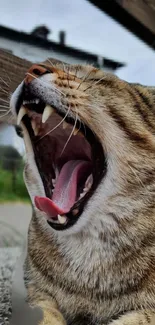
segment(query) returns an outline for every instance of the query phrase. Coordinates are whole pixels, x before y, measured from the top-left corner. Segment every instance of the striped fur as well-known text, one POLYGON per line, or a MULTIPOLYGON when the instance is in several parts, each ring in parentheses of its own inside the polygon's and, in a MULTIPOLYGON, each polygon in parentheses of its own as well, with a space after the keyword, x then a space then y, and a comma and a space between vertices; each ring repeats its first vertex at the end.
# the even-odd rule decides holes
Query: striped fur
MULTIPOLYGON (((154 318, 155 304, 155 89, 133 84, 129 84, 112 75, 103 72, 89 66, 84 67, 78 66, 57 65, 48 67, 52 73, 32 81, 36 90, 42 92, 45 101, 52 95, 54 103, 58 102, 65 111, 70 106, 73 113, 77 112, 83 122, 87 124, 97 136, 103 147, 107 161, 107 173, 96 190, 78 221, 72 228, 63 232, 57 232, 48 227, 41 213, 34 208, 34 212, 29 231, 28 252, 25 267, 29 297, 32 302, 41 306, 44 311, 43 325, 60 325, 66 322, 70 325, 102 325, 106 324, 115 325, 142 325, 155 324, 154 318), (66 95, 66 100, 62 98, 61 93, 56 92, 52 94, 48 87, 51 82, 66 95)), ((31 198, 36 194, 41 195, 43 191, 31 152, 31 149, 27 143, 27 155, 28 159, 25 171, 25 179, 31 198)))

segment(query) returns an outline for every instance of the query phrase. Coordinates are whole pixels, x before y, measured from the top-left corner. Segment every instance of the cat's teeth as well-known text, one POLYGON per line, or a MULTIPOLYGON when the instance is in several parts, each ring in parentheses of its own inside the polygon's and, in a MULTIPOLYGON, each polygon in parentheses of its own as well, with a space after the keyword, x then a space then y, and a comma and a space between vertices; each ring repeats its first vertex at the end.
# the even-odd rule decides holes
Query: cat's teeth
POLYGON ((67 217, 66 216, 62 216, 58 214, 57 218, 58 216, 58 220, 60 224, 65 224, 67 219, 67 217))
POLYGON ((80 129, 75 128, 74 133, 73 131, 74 136, 78 134, 79 130, 80 129))
POLYGON ((36 122, 35 120, 31 120, 31 125, 34 132, 36 128, 37 127, 36 122))
POLYGON ((23 100, 23 105, 30 104, 39 104, 40 101, 37 97, 36 99, 30 100, 23 100))
POLYGON ((31 120, 31 125, 34 132, 35 136, 37 136, 39 132, 39 128, 38 128, 35 120, 31 120))
POLYGON ((56 184, 56 179, 52 179, 52 183, 54 187, 56 184))
POLYGON ((59 175, 59 171, 57 167, 55 169, 55 180, 56 182, 59 175))
POLYGON ((58 220, 56 219, 51 219, 52 221, 52 223, 59 224, 60 224, 58 220))
POLYGON ((83 198, 84 197, 86 193, 81 193, 79 199, 83 198))
POLYGON ((51 115, 54 111, 54 107, 53 109, 50 105, 46 105, 46 106, 43 112, 42 117, 42 123, 45 123, 47 120, 51 115))
POLYGON ((34 131, 35 136, 37 136, 39 132, 39 128, 37 126, 36 129, 34 131))
POLYGON ((63 123, 63 127, 64 131, 68 126, 68 123, 64 121, 63 123))
POLYGON ((19 111, 18 113, 17 120, 17 125, 20 125, 20 123, 25 114, 27 114, 27 111, 25 107, 23 106, 22 106, 19 111))
POLYGON ((88 188, 88 191, 90 189, 93 183, 93 176, 94 175, 90 174, 87 179, 85 183, 85 188, 88 188))
POLYGON ((87 179, 85 183, 85 187, 84 187, 82 192, 79 197, 79 199, 83 198, 90 189, 93 183, 93 176, 94 175, 90 174, 87 179))

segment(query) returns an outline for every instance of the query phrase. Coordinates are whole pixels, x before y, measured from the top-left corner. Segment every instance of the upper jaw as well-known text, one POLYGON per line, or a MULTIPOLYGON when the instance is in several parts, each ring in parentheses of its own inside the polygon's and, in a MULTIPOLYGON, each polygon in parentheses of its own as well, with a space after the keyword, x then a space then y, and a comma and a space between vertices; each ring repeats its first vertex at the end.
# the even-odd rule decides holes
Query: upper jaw
MULTIPOLYGON (((65 117, 64 122, 66 123, 62 124, 62 128, 65 135, 66 124, 68 124, 73 127, 75 123, 75 118, 74 113, 65 115, 66 111, 61 106, 57 108, 46 105, 42 98, 45 98, 41 96, 36 97, 36 92, 30 99, 24 97, 23 91, 24 87, 23 82, 17 89, 13 95, 11 99, 11 105, 13 113, 17 116, 18 124, 24 123, 24 128, 28 130, 27 134, 28 132, 31 141, 35 159, 35 165, 39 176, 41 180, 41 178, 38 171, 40 167, 38 164, 36 153, 36 148, 37 144, 33 141, 38 141, 38 137, 44 135, 44 134, 39 133, 34 122, 35 120, 34 116, 39 115, 41 116, 40 121, 42 120, 41 124, 48 125, 48 121, 54 121, 53 116, 65 117), (41 109, 40 112, 35 113, 34 109, 38 110, 41 109), (45 104, 40 107, 40 101, 45 104)), ((80 199, 80 205, 77 201, 71 210, 64 215, 67 221, 66 223, 61 223, 64 219, 59 218, 59 223, 55 223, 48 219, 49 224, 56 230, 64 230, 74 225, 77 221, 81 215, 85 207, 87 202, 92 195, 105 172, 106 167, 105 165, 106 163, 101 145, 94 137, 93 133, 87 126, 82 124, 77 120, 76 122, 77 124, 74 130, 73 135, 77 136, 77 131, 79 131, 85 140, 85 131, 87 135, 87 140, 93 147, 93 142, 95 141, 94 145, 95 149, 99 151, 102 155, 100 162, 94 158, 93 173, 96 173, 96 168, 98 168, 98 175, 94 174, 96 182, 91 183, 91 191, 86 193, 85 197, 80 199)), ((42 183, 43 181, 45 191, 46 191, 45 186, 46 180, 44 179, 48 177, 49 170, 47 175, 42 175, 42 183)), ((55 137, 58 138, 57 133, 55 133, 55 137)), ((44 161, 41 164, 42 167, 44 165, 44 161)), ((49 139, 52 139, 51 135, 49 139)))

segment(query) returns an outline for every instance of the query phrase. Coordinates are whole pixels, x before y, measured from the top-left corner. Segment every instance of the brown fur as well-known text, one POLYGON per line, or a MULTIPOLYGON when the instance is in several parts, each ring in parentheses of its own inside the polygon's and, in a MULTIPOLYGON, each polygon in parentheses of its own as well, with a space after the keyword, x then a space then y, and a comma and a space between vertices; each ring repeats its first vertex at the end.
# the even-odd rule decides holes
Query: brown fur
MULTIPOLYGON (((41 213, 35 209, 29 230, 28 241, 28 253, 25 268, 30 301, 42 307, 44 312, 44 319, 41 325, 62 325, 65 321, 69 324, 116 325, 146 325, 154 323, 155 299, 155 89, 137 85, 129 84, 112 75, 107 74, 89 66, 84 67, 78 66, 56 65, 55 67, 49 66, 55 77, 54 85, 66 94, 66 98, 56 93, 52 96, 58 97, 62 107, 66 110, 70 105, 73 115, 77 112, 81 120, 91 128, 103 146, 108 162, 107 172, 100 185, 84 212, 87 218, 87 225, 79 226, 84 215, 80 216, 78 229, 65 233, 53 231, 44 223, 41 213)), ((30 194, 32 182, 37 186, 37 179, 33 174, 31 162, 27 162, 25 178, 30 194)))

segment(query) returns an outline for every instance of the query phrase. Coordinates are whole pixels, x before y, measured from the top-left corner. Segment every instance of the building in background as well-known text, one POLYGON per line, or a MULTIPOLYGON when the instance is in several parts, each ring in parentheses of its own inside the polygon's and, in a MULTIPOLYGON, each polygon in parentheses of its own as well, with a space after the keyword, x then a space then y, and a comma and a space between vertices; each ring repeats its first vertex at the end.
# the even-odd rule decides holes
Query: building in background
POLYGON ((106 71, 115 71, 116 68, 123 66, 123 64, 104 57, 104 52, 103 57, 98 55, 77 49, 66 45, 66 35, 64 31, 59 31, 59 42, 54 42, 48 39, 48 35, 50 34, 50 30, 45 25, 34 28, 30 34, 23 32, 16 31, 6 27, 0 26, 0 49, 6 50, 19 57, 24 58, 33 62, 41 62, 51 57, 58 60, 68 63, 73 64, 92 64, 97 67, 102 68, 106 71))
MULTIPOLYGON (((0 26, 0 49, 7 51, 21 58, 24 58, 32 62, 41 62, 51 57, 58 60, 68 63, 73 64, 92 64, 97 67, 106 71, 114 72, 119 67, 123 66, 123 64, 98 55, 86 52, 66 45, 66 35, 64 31, 59 31, 59 42, 55 42, 48 40, 48 38, 50 31, 47 26, 38 26, 29 34, 10 29, 2 26, 0 26)), ((11 145, 15 147, 23 155, 24 149, 23 140, 17 136, 14 127, 6 125, 0 122, 0 145, 11 145)))

